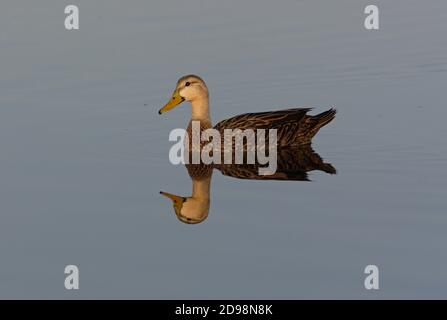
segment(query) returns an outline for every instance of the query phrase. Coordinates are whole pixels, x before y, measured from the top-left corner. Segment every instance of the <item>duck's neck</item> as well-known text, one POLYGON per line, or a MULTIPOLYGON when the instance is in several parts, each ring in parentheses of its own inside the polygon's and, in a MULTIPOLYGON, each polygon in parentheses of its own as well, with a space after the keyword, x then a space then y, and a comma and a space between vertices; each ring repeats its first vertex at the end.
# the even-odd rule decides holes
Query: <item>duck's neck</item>
POLYGON ((198 200, 208 200, 209 202, 210 196, 210 195, 211 176, 203 179, 193 179, 192 190, 192 198, 194 198, 198 200))
POLYGON ((206 96, 204 96, 191 101, 192 109, 192 113, 191 120, 207 120, 211 122, 209 111, 209 98, 206 96))

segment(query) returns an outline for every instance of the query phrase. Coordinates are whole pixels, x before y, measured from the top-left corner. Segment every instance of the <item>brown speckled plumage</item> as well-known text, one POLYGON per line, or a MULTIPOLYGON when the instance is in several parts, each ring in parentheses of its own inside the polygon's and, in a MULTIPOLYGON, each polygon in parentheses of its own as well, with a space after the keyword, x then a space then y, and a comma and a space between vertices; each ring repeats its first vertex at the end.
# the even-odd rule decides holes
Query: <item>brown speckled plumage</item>
MULTIPOLYGON (((336 113, 336 109, 330 109, 315 116, 307 115, 311 108, 296 108, 290 109, 266 112, 252 113, 241 114, 217 123, 213 128, 218 130, 221 136, 221 148, 224 148, 224 129, 240 130, 253 129, 255 133, 257 129, 265 129, 266 142, 268 146, 268 135, 267 130, 272 129, 277 129, 277 147, 294 147, 309 144, 319 129, 334 119, 336 113)), ((200 132, 212 127, 210 120, 195 120, 200 122, 200 132)), ((189 137, 189 150, 192 150, 192 122, 190 121, 186 131, 189 137)), ((246 150, 247 139, 243 139, 243 150, 246 150)), ((201 148, 210 142, 204 141, 200 141, 201 148)), ((232 150, 235 150, 235 138, 232 141, 232 150)))
POLYGON ((241 114, 217 123, 214 127, 223 135, 224 129, 277 129, 277 138, 278 146, 296 146, 310 143, 311 139, 318 131, 322 127, 331 121, 335 117, 336 109, 330 109, 324 112, 314 116, 306 115, 313 108, 295 108, 292 109, 264 112, 241 114))

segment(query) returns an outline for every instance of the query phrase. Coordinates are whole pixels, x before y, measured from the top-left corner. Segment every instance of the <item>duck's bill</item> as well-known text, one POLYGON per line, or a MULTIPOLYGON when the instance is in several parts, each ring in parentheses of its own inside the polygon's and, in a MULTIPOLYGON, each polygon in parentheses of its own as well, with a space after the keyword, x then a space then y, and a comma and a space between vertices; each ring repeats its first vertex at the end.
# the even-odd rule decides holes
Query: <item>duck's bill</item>
POLYGON ((174 92, 174 93, 168 103, 166 103, 164 107, 159 110, 159 114, 161 114, 172 109, 184 101, 185 99, 178 94, 178 92, 174 92))
POLYGON ((161 194, 166 197, 169 198, 175 202, 175 201, 182 202, 183 202, 184 197, 179 196, 172 194, 166 192, 160 191, 160 195, 161 194))
POLYGON ((160 194, 172 200, 174 208, 175 214, 179 217, 180 214, 181 216, 181 211, 183 204, 183 203, 186 199, 187 198, 183 197, 172 194, 166 192, 160 191, 160 194))

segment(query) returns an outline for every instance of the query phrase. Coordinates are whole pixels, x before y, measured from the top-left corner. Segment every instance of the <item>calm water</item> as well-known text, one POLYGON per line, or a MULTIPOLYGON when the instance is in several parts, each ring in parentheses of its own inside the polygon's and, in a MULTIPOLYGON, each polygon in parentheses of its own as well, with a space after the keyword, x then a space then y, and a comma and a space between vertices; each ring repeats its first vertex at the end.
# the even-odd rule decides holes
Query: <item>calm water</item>
POLYGON ((71 1, 80 8, 80 31, 64 30, 64 4, 59 1, 3 1, 0 15, 0 298, 447 298, 447 260, 446 133, 447 43, 446 39, 447 3, 443 0, 374 1, 380 8, 380 31, 368 31, 363 28, 364 8, 370 1, 133 1, 71 1), (215 122, 240 113, 313 105, 316 113, 336 105, 338 117, 318 134, 312 145, 320 155, 338 169, 337 176, 318 171, 308 173, 312 182, 238 180, 215 172, 212 179, 210 216, 204 223, 193 226, 179 223, 168 200, 159 195, 159 190, 188 195, 192 185, 185 168, 168 163, 169 131, 186 126, 191 111, 187 104, 159 117, 157 111, 168 99, 179 76, 194 72, 204 78, 211 91, 211 114, 215 122), (380 290, 372 292, 364 289, 364 266, 374 264, 380 268, 380 290), (80 268, 80 291, 64 290, 64 266, 74 264, 80 268))

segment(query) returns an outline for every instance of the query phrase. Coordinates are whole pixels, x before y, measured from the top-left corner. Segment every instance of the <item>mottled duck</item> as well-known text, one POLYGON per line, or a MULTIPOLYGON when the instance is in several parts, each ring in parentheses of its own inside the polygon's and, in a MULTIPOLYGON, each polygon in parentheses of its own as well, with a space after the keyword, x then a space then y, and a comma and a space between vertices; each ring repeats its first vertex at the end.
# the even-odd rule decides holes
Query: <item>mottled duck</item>
MULTIPOLYGON (((306 114, 313 108, 293 108, 282 110, 241 114, 217 123, 214 127, 224 136, 223 129, 239 129, 243 130, 248 129, 277 129, 277 141, 278 147, 293 146, 297 146, 310 143, 313 136, 318 132, 320 128, 329 123, 335 116, 336 110, 332 108, 319 114, 312 116, 306 114)), ((159 115, 175 107, 185 101, 190 102, 192 107, 192 113, 187 131, 190 135, 191 129, 191 124, 193 120, 200 121, 200 129, 204 130, 212 127, 209 109, 209 92, 206 84, 199 76, 193 75, 187 75, 180 78, 170 100, 164 107, 159 110, 159 115)))

